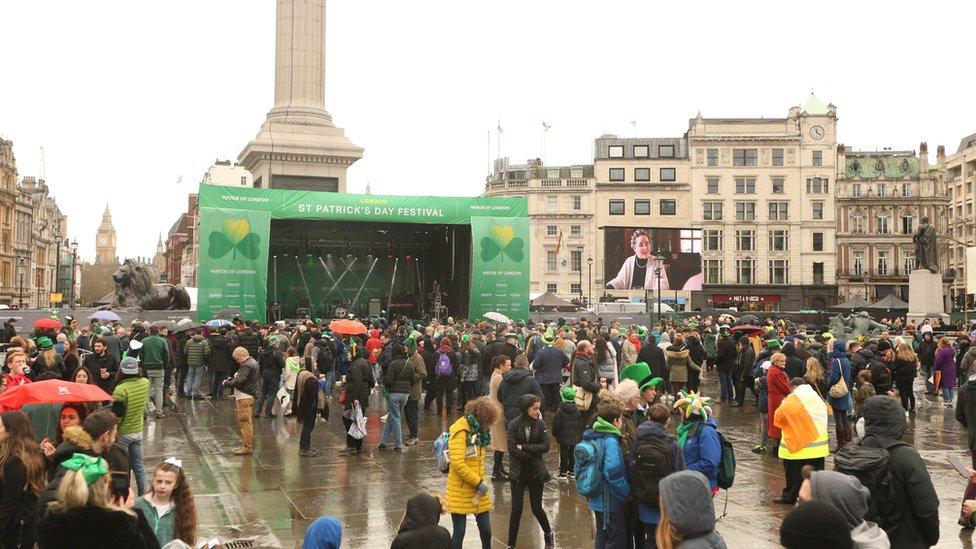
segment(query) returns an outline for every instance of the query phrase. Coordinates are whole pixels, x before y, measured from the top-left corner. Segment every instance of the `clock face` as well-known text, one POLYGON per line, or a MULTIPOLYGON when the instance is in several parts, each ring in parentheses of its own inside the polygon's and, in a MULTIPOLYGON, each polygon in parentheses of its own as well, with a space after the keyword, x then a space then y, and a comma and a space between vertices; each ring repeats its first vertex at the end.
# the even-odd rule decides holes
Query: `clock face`
POLYGON ((819 125, 815 125, 810 128, 809 134, 812 138, 818 140, 822 139, 825 135, 825 131, 823 127, 819 125))

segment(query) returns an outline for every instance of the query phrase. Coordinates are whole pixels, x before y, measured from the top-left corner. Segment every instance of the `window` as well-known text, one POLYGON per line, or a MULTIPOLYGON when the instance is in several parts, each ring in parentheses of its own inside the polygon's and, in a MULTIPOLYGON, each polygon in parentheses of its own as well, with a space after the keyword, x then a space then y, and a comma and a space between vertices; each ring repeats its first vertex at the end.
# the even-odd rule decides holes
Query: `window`
POLYGON ((582 236, 582 234, 581 225, 571 225, 570 235, 573 237, 578 237, 582 236))
POLYGON ((821 232, 814 232, 812 235, 813 242, 812 243, 813 251, 824 251, 824 234, 821 232))
POLYGON ((888 274, 889 264, 889 251, 878 250, 877 255, 877 274, 883 276, 888 274))
POLYGON ((772 284, 783 285, 788 284, 788 260, 769 260, 769 283, 772 284))
POLYGON ((878 213, 876 220, 877 224, 877 233, 883 235, 890 234, 889 219, 889 214, 885 211, 881 211, 883 212, 878 213))
POLYGON ((915 257, 913 252, 909 251, 902 251, 902 274, 906 275, 910 274, 915 267, 915 257))
POLYGON ((553 237, 557 236, 557 226, 555 225, 547 225, 546 228, 546 236, 549 237, 553 237))
POLYGON ((718 194, 719 190, 719 178, 706 178, 706 194, 718 194))
POLYGON ((659 173, 661 182, 672 182, 676 180, 676 172, 675 168, 661 168, 659 173))
POLYGON ((785 188, 784 178, 778 178, 774 177, 772 180, 772 194, 784 194, 785 188))
POLYGON ((625 200, 621 199, 610 199, 609 202, 609 215, 625 215, 625 200))
POLYGON ((648 145, 633 145, 633 154, 634 158, 649 158, 649 149, 648 145))
POLYGON ((549 272, 553 272, 557 271, 557 255, 555 251, 547 250, 546 253, 546 270, 549 272))
POLYGON ((812 153, 812 165, 816 167, 817 166, 822 166, 823 158, 823 152, 815 149, 812 153))
POLYGON ((651 211, 650 200, 634 200, 634 215, 650 215, 651 211))
POLYGON ((736 202, 736 221, 755 221, 755 202, 736 202))
POLYGON ((824 284, 824 262, 813 262, 813 284, 824 284))
POLYGON ((851 186, 851 197, 857 198, 861 196, 861 184, 859 183, 853 183, 851 186))
POLYGON ((784 165, 784 159, 783 161, 784 154, 784 150, 781 148, 773 148, 772 151, 772 166, 776 167, 780 167, 784 165))
POLYGON ((789 219, 789 202, 768 202, 768 217, 770 221, 785 221, 789 219))
POLYGON ((608 158, 624 158, 624 147, 621 145, 610 145, 608 148, 608 158))
POLYGON ((754 267, 754 260, 750 259, 736 259, 736 284, 755 284, 754 267))
POLYGON ((571 250, 571 263, 570 267, 572 272, 580 272, 582 263, 582 250, 571 250))
POLYGON ((886 194, 886 184, 884 183, 878 183, 878 196, 883 198, 886 194))
POLYGON ((812 218, 815 220, 822 220, 824 211, 824 202, 814 202, 810 205, 812 205, 812 218))
MULTIPOLYGON (((912 192, 911 185, 910 183, 902 183, 902 196, 907 196, 905 197, 911 196, 912 192)), ((971 183, 967 183, 967 193, 971 188, 971 183)))
POLYGON ((755 178, 749 178, 739 177, 735 179, 735 194, 755 194, 755 178))
POLYGON ((558 168, 553 168, 551 169, 547 169, 546 172, 546 178, 551 179, 559 179, 560 175, 560 172, 558 168))
POLYGON ((581 168, 571 168, 570 171, 570 178, 577 179, 583 178, 583 169, 581 168))
POLYGON ((712 221, 718 221, 723 219, 723 202, 703 202, 703 220, 712 221))
POLYGON ((736 230, 736 251, 755 251, 755 231, 751 230, 736 230))
POLYGON ((789 251, 789 230, 771 230, 768 235, 768 245, 769 251, 789 251))
POLYGON ((857 212, 851 219, 851 234, 865 234, 865 229, 864 216, 857 212))
POLYGON ((902 234, 908 235, 913 234, 914 228, 913 217, 911 213, 906 213, 902 215, 902 234))
POLYGON ((705 284, 720 284, 722 279, 722 260, 716 259, 708 259, 703 261, 704 281, 705 284))
POLYGON ((546 208, 547 212, 552 213, 557 211, 558 207, 558 196, 552 195, 548 195, 550 196, 546 196, 546 208))
POLYGON ((806 192, 815 194, 826 193, 828 192, 828 179, 817 177, 815 178, 807 178, 806 183, 806 192))
POLYGON ((674 145, 658 145, 658 157, 663 158, 674 158, 674 145))
POLYGON ((547 283, 546 288, 547 286, 547 292, 555 294, 556 292, 557 294, 557 284, 553 283, 547 283))
POLYGON ((625 168, 610 168, 609 173, 609 181, 625 181, 625 168))
POLYGON ((699 230, 687 229, 681 229, 679 234, 680 244, 680 251, 683 253, 701 253, 702 241, 701 233, 699 230))
POLYGON ((704 251, 721 251, 723 248, 722 230, 703 230, 704 238, 704 251))
POLYGON ((733 149, 733 166, 757 166, 757 149, 733 149))
POLYGON ((712 167, 718 166, 718 148, 708 148, 707 151, 707 166, 712 167))
POLYGON ((852 253, 852 273, 856 276, 860 276, 863 274, 864 264, 864 250, 853 250, 852 253))
POLYGON ((240 179, 241 186, 246 186, 247 182, 247 180, 246 176, 241 176, 240 179))
POLYGON ((650 181, 650 168, 635 168, 634 173, 634 180, 644 182, 650 181))
POLYGON ((572 211, 582 211, 582 196, 574 195, 571 198, 572 211))
POLYGON ((660 215, 676 215, 676 199, 661 199, 659 203, 660 215))
POLYGON ((578 283, 571 283, 571 294, 574 295, 580 295, 582 294, 581 285, 578 283))

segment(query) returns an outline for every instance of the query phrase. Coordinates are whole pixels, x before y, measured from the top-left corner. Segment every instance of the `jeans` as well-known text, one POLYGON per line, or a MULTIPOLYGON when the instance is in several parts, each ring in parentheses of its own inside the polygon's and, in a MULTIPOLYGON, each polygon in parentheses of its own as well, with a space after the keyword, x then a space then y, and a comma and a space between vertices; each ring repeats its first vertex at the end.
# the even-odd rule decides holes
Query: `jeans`
POLYGON ((262 374, 262 384, 258 399, 255 405, 255 414, 260 415, 267 401, 267 411, 266 416, 273 417, 273 406, 279 386, 280 380, 280 374, 268 373, 262 374))
POLYGON ((311 433, 315 426, 316 418, 311 418, 303 421, 299 442, 299 447, 300 451, 306 451, 310 449, 310 439, 311 433))
POLYGON ((731 379, 732 374, 730 371, 726 371, 719 369, 718 373, 720 388, 720 397, 722 402, 728 402, 732 400, 733 396, 732 377, 731 379))
POLYGON ((419 415, 419 401, 415 400, 409 399, 404 407, 404 413, 405 419, 408 429, 408 437, 414 439, 418 438, 419 431, 418 427, 419 415))
POLYGON ((185 382, 183 385, 184 394, 188 396, 193 396, 199 393, 201 384, 206 371, 206 367, 202 365, 197 366, 189 366, 187 372, 185 382))
POLYGON ((326 380, 326 396, 330 396, 333 394, 335 383, 335 371, 334 369, 326 374, 325 382, 326 380))
POLYGON ((389 442, 393 442, 396 448, 401 448, 403 444, 401 421, 401 412, 409 397, 409 393, 389 393, 388 399, 388 417, 383 429, 380 440, 381 445, 389 442))
MULTIPOLYGON (((476 524, 478 528, 482 546, 482 549, 491 549, 491 527, 489 513, 490 512, 486 511, 475 515, 476 524)), ((466 521, 467 515, 455 514, 451 514, 453 524, 452 543, 453 549, 462 549, 464 539, 466 530, 466 521)))
POLYGON ((128 453, 130 459, 131 467, 135 474, 137 493, 142 494, 146 493, 149 487, 147 471, 143 460, 142 433, 135 433, 131 434, 117 436, 116 444, 128 453))
POLYGON ((627 546, 626 539, 626 526, 625 513, 622 511, 610 512, 606 522, 606 527, 604 527, 604 512, 594 511, 596 526, 595 530, 596 532, 594 549, 623 549, 627 546))
POLYGON ((509 521, 508 546, 515 546, 518 534, 524 502, 524 493, 528 489, 530 507, 543 532, 548 535, 551 531, 550 523, 542 505, 543 482, 538 478, 526 480, 511 481, 511 491, 512 495, 511 510, 509 521))
POLYGON ((951 403, 953 399, 954 388, 950 387, 941 387, 941 393, 943 398, 946 403, 951 403))
POLYGON ((210 387, 209 397, 222 397, 224 394, 224 388, 222 383, 228 376, 228 372, 218 372, 214 371, 212 374, 211 389, 210 387))
POLYGON ((150 387, 149 394, 151 398, 148 402, 149 413, 157 411, 163 411, 164 403, 164 377, 165 373, 163 368, 146 370, 146 375, 150 382, 150 387))

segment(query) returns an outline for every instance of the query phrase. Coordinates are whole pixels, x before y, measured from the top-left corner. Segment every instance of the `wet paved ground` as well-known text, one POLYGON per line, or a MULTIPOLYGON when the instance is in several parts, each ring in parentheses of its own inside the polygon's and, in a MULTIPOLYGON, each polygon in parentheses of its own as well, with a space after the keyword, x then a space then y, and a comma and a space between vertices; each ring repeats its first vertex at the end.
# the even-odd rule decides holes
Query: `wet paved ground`
MULTIPOLYGON (((148 422, 144 448, 148 468, 169 456, 181 456, 196 497, 202 538, 218 536, 223 540, 255 540, 255 547, 300 547, 305 528, 320 515, 334 515, 344 524, 343 547, 388 547, 403 515, 407 499, 421 490, 443 492, 446 477, 437 471, 432 458, 432 441, 441 430, 439 417, 421 415, 421 442, 401 453, 376 450, 381 425, 375 408, 368 413, 367 449, 359 456, 343 459, 336 454, 345 444, 340 418, 335 413, 329 423, 320 422, 312 434, 312 446, 321 452, 317 458, 298 457, 299 428, 293 418, 255 419, 255 454, 239 458, 231 452, 240 443, 232 401, 180 401, 186 409, 165 419, 148 422)), ((740 408, 719 407, 716 414, 720 427, 735 446, 738 465, 735 485, 729 493, 727 516, 719 521, 718 529, 731 547, 778 547, 778 526, 789 509, 771 502, 784 485, 781 461, 769 455, 758 456, 748 451, 756 444, 758 414, 747 397, 747 406, 740 408)), ((920 407, 905 438, 922 454, 941 499, 941 540, 938 547, 972 547, 972 531, 960 531, 956 523, 965 482, 946 461, 951 454, 968 460, 968 453, 962 448, 963 432, 949 409, 930 403, 920 407)), ((554 480, 546 485, 543 503, 556 534, 557 547, 571 549, 592 548, 593 529, 585 501, 577 495, 571 483, 554 480)), ((494 483, 495 509, 491 512, 494 547, 505 547, 510 502, 508 484, 494 483)), ((542 547, 542 534, 525 503, 518 547, 542 547)), ((476 525, 469 521, 465 547, 479 547, 476 525)), ((551 472, 558 469, 558 451, 552 451, 546 458, 551 472)), ((726 494, 721 491, 714 502, 720 515, 726 494)), ((714 380, 705 380, 706 393, 715 392, 714 380)), ((440 523, 451 530, 449 515, 440 523)))

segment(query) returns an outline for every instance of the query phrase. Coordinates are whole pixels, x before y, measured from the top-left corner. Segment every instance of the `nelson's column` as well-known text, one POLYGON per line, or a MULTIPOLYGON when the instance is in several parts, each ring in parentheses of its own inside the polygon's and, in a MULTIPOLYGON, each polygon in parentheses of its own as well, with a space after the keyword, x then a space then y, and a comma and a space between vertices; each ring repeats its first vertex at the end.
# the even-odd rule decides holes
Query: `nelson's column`
POLYGON ((343 130, 334 126, 331 115, 325 108, 325 0, 277 0, 276 16, 275 102, 258 134, 240 153, 238 160, 254 176, 254 187, 340 192, 346 192, 346 169, 363 155, 363 149, 348 141, 343 130))

